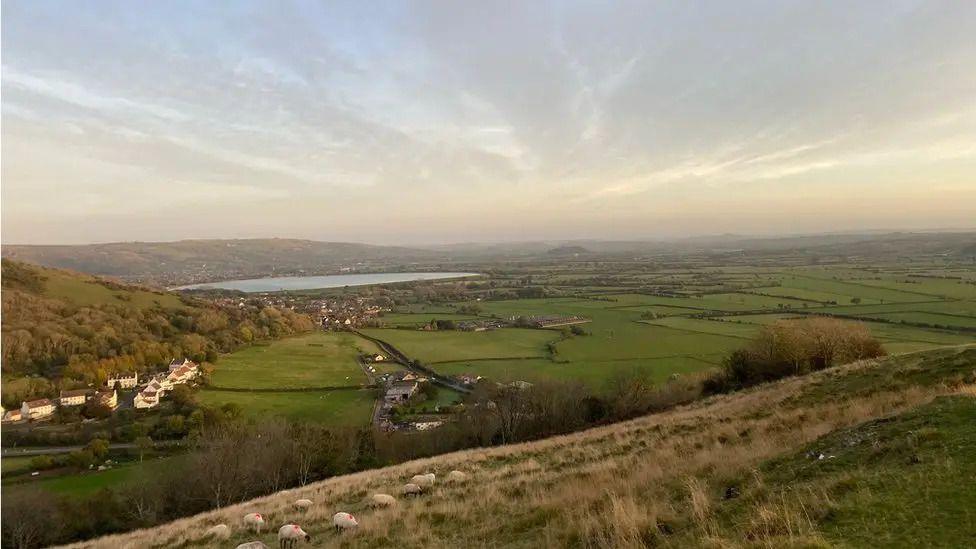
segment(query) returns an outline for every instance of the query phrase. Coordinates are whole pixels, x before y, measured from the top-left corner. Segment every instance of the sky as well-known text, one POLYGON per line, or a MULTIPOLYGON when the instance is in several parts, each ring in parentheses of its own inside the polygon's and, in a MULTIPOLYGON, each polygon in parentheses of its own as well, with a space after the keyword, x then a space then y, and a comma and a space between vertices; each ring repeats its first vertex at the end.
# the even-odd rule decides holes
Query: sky
POLYGON ((552 239, 646 239, 728 233, 767 235, 886 229, 975 228, 976 209, 976 2, 865 1, 481 2, 184 2, 3 0, 2 19, 2 242, 39 244, 206 238, 288 237, 393 244, 552 239))

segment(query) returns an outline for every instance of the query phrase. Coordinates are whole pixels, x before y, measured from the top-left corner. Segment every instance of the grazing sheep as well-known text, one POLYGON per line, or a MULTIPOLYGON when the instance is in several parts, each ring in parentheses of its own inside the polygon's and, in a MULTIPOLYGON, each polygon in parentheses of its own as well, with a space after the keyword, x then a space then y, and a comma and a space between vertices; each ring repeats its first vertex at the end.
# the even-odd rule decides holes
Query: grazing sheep
POLYGON ((225 524, 219 524, 212 527, 205 532, 205 537, 212 537, 219 540, 225 540, 230 538, 230 528, 225 524))
POLYGON ((341 531, 358 527, 358 522, 353 515, 345 512, 338 512, 333 517, 333 523, 337 533, 341 531))
POLYGON ((418 496, 423 493, 423 489, 418 485, 414 483, 408 483, 403 486, 401 490, 402 494, 406 497, 414 496, 418 496))
POLYGON ((307 499, 299 499, 294 502, 294 507, 300 511, 305 512, 315 504, 311 500, 307 499))
POLYGON ((265 522, 264 519, 260 513, 248 513, 243 516, 243 524, 245 528, 248 528, 260 533, 261 529, 265 522))
POLYGON ((307 542, 310 542, 310 537, 302 528, 295 524, 287 524, 280 527, 278 535, 280 549, 290 548, 295 546, 299 540, 303 539, 307 542))
POLYGON ((448 482, 462 482, 468 479, 468 475, 461 471, 457 470, 453 470, 448 474, 447 479, 448 482))
POLYGON ((371 505, 374 507, 390 507, 396 505, 396 500, 393 496, 386 494, 379 493, 372 496, 372 501, 371 505))
POLYGON ((417 484, 423 488, 429 488, 433 487, 435 479, 435 475, 431 473, 420 475, 416 475, 411 478, 411 483, 417 484))
POLYGON ((244 543, 238 545, 235 549, 268 549, 268 546, 264 543, 260 541, 252 541, 244 543))

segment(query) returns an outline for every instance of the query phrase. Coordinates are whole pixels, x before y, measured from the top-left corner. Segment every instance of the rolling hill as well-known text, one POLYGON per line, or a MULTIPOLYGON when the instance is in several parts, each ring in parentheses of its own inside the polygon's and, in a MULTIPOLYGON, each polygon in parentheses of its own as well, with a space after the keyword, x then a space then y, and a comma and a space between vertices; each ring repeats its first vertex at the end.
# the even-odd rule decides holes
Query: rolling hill
POLYGON ((246 239, 242 240, 188 240, 173 242, 135 242, 61 246, 3 245, 2 257, 53 267, 134 280, 167 284, 171 282, 189 283, 224 279, 325 272, 349 265, 367 266, 374 264, 390 265, 399 262, 436 259, 438 255, 432 252, 407 248, 291 239, 246 239))
POLYGON ((2 265, 2 339, 3 403, 8 406, 16 405, 23 399, 53 396, 58 385, 63 388, 102 382, 109 372, 153 371, 175 357, 186 356, 198 361, 215 359, 218 353, 229 351, 254 340, 269 339, 313 329, 311 318, 293 312, 252 305, 237 307, 224 306, 171 293, 118 283, 79 273, 36 266, 4 259, 2 265))
POLYGON ((508 446, 464 451, 340 477, 148 529, 73 545, 86 548, 199 546, 228 547, 255 538, 273 546, 278 525, 295 520, 312 536, 312 547, 741 547, 873 547, 959 547, 971 542, 976 526, 976 494, 971 490, 976 474, 976 346, 966 345, 855 363, 726 395, 710 398, 674 410, 564 436, 508 446), (369 509, 366 502, 372 493, 394 493, 411 475, 433 470, 441 480, 453 468, 469 472, 469 481, 449 485, 440 480, 431 493, 384 510, 369 509), (272 525, 271 531, 258 536, 239 530, 240 516, 249 511, 262 512, 272 525), (357 515, 359 530, 339 535, 331 529, 331 515, 341 510, 357 515), (205 540, 204 532, 216 523, 227 523, 233 531, 231 541, 205 540), (292 502, 306 496, 317 503, 305 516, 293 511, 292 502))

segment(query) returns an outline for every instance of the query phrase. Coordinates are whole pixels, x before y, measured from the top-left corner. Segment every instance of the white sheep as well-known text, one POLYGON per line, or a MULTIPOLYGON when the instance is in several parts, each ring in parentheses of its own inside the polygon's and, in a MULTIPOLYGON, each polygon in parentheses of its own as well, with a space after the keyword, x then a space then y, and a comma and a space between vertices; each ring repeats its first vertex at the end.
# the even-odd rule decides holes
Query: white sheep
POLYGON ((333 524, 337 532, 358 527, 359 526, 358 522, 353 515, 345 512, 338 512, 333 517, 333 524))
POLYGON ((263 516, 259 513, 248 513, 243 516, 243 524, 245 528, 251 529, 259 533, 261 530, 265 522, 263 516))
POLYGON ((435 479, 435 475, 431 473, 420 475, 415 475, 412 477, 410 482, 422 487, 423 488, 429 488, 433 487, 435 479))
POLYGON ((300 540, 303 539, 307 542, 310 542, 310 536, 299 526, 295 524, 286 524, 281 527, 278 533, 279 545, 281 549, 292 547, 300 540))
POLYGON ((379 493, 372 496, 372 501, 371 505, 374 507, 390 507, 396 505, 396 500, 393 496, 386 494, 379 493))
POLYGON ((423 489, 418 485, 414 483, 408 483, 403 486, 401 490, 402 494, 406 497, 414 496, 418 496, 423 493, 423 489))
POLYGON ((244 543, 238 545, 235 549, 268 549, 268 546, 264 543, 260 541, 252 541, 244 543))
POLYGON ((299 499, 294 502, 294 507, 300 511, 305 512, 315 504, 311 500, 307 499, 299 499))
POLYGON ((467 474, 461 471, 457 470, 453 470, 448 474, 447 479, 448 482, 463 482, 469 478, 467 474))
POLYGON ((230 529, 226 524, 217 524, 206 531, 205 537, 212 537, 219 540, 224 540, 229 539, 231 534, 230 529))

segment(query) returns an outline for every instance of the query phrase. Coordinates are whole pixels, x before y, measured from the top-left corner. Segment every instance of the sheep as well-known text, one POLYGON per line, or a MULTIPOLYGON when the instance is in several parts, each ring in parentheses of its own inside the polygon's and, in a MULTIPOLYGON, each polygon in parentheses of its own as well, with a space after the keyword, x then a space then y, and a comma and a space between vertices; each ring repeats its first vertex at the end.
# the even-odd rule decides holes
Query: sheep
POLYGON ((308 499, 299 499, 294 502, 295 508, 300 511, 304 512, 314 505, 312 501, 308 499))
POLYGON ((268 546, 264 543, 260 541, 252 541, 244 543, 238 545, 235 549, 268 549, 268 546))
POLYGON ((243 524, 245 528, 248 528, 260 533, 261 529, 265 522, 264 519, 260 513, 248 513, 243 516, 243 524))
POLYGON ((423 488, 429 488, 433 487, 435 479, 435 475, 431 473, 420 475, 415 475, 412 477, 410 482, 422 487, 423 488))
POLYGON ((402 494, 406 497, 414 496, 418 496, 423 493, 423 489, 418 485, 414 483, 408 483, 403 486, 401 490, 402 494))
POLYGON ((282 526, 279 530, 278 535, 280 549, 283 549, 295 546, 300 539, 304 539, 306 542, 310 542, 311 538, 300 526, 291 523, 282 526))
POLYGON ((212 537, 219 540, 224 540, 229 539, 231 534, 230 529, 226 524, 217 524, 206 531, 205 537, 212 537))
POLYGON ((448 482, 462 482, 468 479, 468 475, 461 471, 457 470, 453 470, 448 474, 447 479, 448 482))
POLYGON ((396 505, 396 500, 393 496, 386 494, 379 493, 373 495, 371 505, 374 507, 390 507, 396 505))
POLYGON ((338 512, 333 517, 333 523, 337 533, 341 531, 358 527, 358 522, 353 515, 345 512, 338 512))

